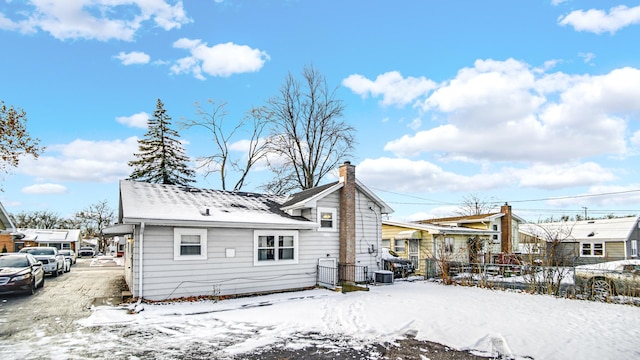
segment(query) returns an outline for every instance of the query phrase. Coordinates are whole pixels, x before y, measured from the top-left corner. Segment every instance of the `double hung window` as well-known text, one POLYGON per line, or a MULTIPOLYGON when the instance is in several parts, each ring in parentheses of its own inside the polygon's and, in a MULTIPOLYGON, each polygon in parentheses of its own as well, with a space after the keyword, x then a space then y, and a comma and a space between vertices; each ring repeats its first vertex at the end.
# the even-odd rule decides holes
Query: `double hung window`
POLYGON ((255 252, 254 261, 254 265, 282 264, 287 263, 298 263, 298 235, 297 231, 265 231, 254 231, 254 238, 255 252))

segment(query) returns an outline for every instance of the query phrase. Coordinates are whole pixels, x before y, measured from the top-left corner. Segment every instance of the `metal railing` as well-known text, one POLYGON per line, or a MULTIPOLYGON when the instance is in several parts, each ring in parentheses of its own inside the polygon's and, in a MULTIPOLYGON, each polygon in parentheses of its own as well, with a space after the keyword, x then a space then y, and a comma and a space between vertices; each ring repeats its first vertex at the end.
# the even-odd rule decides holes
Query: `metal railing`
POLYGON ((336 267, 317 265, 317 285, 334 289, 338 286, 342 286, 348 284, 365 285, 366 288, 372 280, 369 275, 367 266, 363 266, 350 264, 340 264, 336 267))

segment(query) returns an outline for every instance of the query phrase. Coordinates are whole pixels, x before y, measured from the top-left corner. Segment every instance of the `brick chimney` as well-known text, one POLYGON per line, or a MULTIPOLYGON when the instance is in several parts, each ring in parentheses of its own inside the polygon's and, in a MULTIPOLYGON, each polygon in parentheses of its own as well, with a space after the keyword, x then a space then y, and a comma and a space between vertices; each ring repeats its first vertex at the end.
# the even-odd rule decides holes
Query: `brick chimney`
POLYGON ((500 207, 500 212, 505 215, 501 218, 501 252, 510 254, 513 253, 512 238, 513 238, 512 229, 512 219, 511 206, 506 203, 500 207))
POLYGON ((354 265, 356 262, 356 216, 355 212, 356 206, 355 197, 356 199, 355 167, 349 161, 345 161, 339 168, 340 181, 345 185, 341 188, 340 201, 340 216, 339 237, 340 241, 339 262, 342 264, 350 264, 354 265))

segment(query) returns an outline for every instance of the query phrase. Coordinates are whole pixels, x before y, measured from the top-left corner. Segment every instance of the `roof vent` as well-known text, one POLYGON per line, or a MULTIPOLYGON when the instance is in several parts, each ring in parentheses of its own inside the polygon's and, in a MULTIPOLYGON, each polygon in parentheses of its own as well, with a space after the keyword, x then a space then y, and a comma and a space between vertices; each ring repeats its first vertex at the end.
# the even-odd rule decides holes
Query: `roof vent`
POLYGON ((586 236, 591 237, 595 236, 595 232, 592 232, 590 233, 586 236))

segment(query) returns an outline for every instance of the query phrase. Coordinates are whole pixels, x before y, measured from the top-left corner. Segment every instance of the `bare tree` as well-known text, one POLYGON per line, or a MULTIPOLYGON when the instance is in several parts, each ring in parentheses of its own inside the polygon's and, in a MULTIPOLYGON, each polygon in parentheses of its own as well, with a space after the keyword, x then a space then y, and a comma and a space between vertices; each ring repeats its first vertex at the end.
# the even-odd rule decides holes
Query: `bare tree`
POLYGON ((99 250, 106 251, 108 246, 108 241, 102 233, 102 230, 112 224, 115 218, 115 211, 109 207, 107 200, 103 200, 103 201, 95 203, 80 211, 75 214, 76 220, 81 224, 84 238, 92 238, 96 237, 99 238, 99 250))
POLYGON ((213 155, 206 156, 198 159, 201 163, 200 167, 206 169, 206 176, 214 172, 219 172, 222 190, 228 190, 227 183, 230 172, 239 173, 239 178, 230 190, 237 191, 241 190, 251 169, 257 162, 266 157, 268 146, 268 139, 263 138, 262 134, 266 131, 269 119, 263 116, 266 112, 259 109, 252 109, 246 117, 229 130, 225 130, 225 118, 228 114, 225 109, 227 103, 218 103, 213 100, 207 100, 212 110, 206 111, 201 104, 196 103, 197 110, 200 120, 186 120, 182 125, 188 128, 201 127, 208 130, 211 134, 216 151, 213 155), (232 157, 230 147, 232 139, 238 130, 248 130, 249 138, 244 161, 232 157))
POLYGON ((312 66, 306 66, 302 73, 302 81, 296 80, 290 72, 278 96, 269 99, 265 107, 254 109, 263 118, 271 119, 272 131, 270 149, 278 160, 270 161, 270 168, 282 176, 263 186, 268 192, 279 193, 283 190, 292 188, 307 189, 317 186, 323 178, 349 156, 355 145, 354 128, 341 119, 345 108, 343 102, 336 98, 336 90, 329 90, 325 77, 312 66), (283 184, 284 181, 293 185, 283 184))
POLYGON ((12 220, 17 228, 47 229, 70 229, 69 225, 71 225, 68 220, 63 218, 56 213, 46 210, 41 211, 25 212, 24 211, 11 215, 12 220))
POLYGON ((454 212, 461 216, 478 215, 482 214, 486 214, 493 210, 495 202, 485 198, 481 198, 478 194, 473 193, 464 196, 461 204, 459 208, 454 212))
POLYGON ((524 250, 522 256, 524 262, 530 265, 531 271, 527 272, 524 277, 525 281, 533 292, 556 295, 560 295, 562 280, 569 276, 572 270, 572 267, 579 255, 577 249, 572 241, 568 241, 571 235, 574 224, 564 223, 544 224, 532 224, 533 234, 524 237, 520 240, 524 250))

